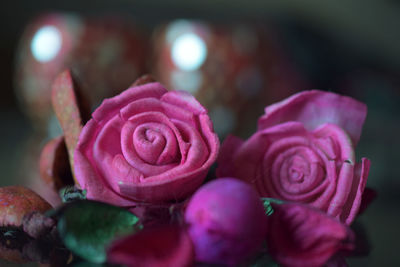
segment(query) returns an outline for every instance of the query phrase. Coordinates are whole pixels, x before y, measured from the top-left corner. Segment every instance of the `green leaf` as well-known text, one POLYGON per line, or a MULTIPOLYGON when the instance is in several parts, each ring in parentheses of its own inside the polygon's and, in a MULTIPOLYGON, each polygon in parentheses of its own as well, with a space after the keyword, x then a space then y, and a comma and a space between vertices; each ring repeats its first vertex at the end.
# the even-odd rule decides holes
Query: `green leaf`
POLYGON ((270 198, 261 198, 261 199, 263 203, 265 212, 267 216, 268 216, 272 215, 274 211, 271 205, 271 203, 279 204, 283 204, 285 202, 283 201, 278 199, 270 198))
POLYGON ((90 262, 97 263, 105 262, 106 258, 106 253, 105 249, 108 244, 116 238, 125 235, 138 231, 141 227, 139 220, 135 215, 124 209, 109 205, 104 203, 86 200, 75 201, 62 208, 60 218, 58 222, 58 230, 65 246, 77 255, 90 262))

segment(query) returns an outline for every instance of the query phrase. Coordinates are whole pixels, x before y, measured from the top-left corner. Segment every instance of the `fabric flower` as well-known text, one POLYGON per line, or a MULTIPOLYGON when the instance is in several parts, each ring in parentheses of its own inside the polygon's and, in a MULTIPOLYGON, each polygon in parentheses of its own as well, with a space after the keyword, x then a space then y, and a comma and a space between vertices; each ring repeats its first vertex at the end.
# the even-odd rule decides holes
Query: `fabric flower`
POLYGON ((245 260, 259 249, 262 243, 265 239, 266 221, 266 217, 263 206, 256 192, 251 186, 244 182, 234 178, 220 178, 212 181, 206 184, 196 191, 189 203, 185 212, 185 221, 188 225, 188 230, 193 242, 195 250, 196 260, 200 262, 235 266, 245 260))
POLYGON ((270 254, 280 265, 291 267, 315 267, 324 265, 333 256, 338 252, 353 250, 354 244, 354 236, 349 227, 344 224, 314 208, 306 205, 294 203, 280 204, 272 204, 275 213, 268 217, 267 232, 267 246, 270 254))
POLYGON ((104 100, 100 107, 95 110, 90 121, 85 125, 80 135, 78 145, 74 154, 74 169, 76 178, 80 186, 87 191, 87 198, 106 202, 120 206, 130 206, 139 201, 146 202, 161 202, 184 198, 197 189, 203 181, 211 165, 215 161, 219 147, 219 139, 213 131, 213 126, 205 108, 190 94, 179 91, 167 91, 160 83, 150 83, 143 85, 129 88, 118 96, 104 100))
POLYGON ((222 145, 218 162, 217 176, 230 176, 242 179, 254 185, 260 196, 310 204, 347 224, 353 221, 358 212, 369 171, 370 163, 368 159, 363 158, 360 164, 355 164, 355 155, 354 150, 360 136, 363 123, 366 116, 366 105, 349 97, 321 91, 314 90, 299 93, 285 100, 267 107, 263 116, 259 119, 257 132, 246 141, 232 136, 227 138, 222 145))

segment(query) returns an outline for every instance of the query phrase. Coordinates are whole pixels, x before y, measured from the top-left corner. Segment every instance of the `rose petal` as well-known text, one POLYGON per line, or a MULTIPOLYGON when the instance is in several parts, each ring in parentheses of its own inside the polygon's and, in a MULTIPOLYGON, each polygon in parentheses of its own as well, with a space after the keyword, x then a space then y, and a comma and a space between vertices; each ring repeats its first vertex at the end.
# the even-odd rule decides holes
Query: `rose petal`
POLYGON ((361 203, 362 197, 366 184, 369 173, 370 165, 370 160, 366 158, 362 158, 361 164, 359 163, 355 165, 354 180, 353 178, 352 184, 351 191, 342 212, 340 216, 341 221, 343 221, 348 225, 350 225, 358 214, 361 203))
POLYGON ((138 267, 177 267, 192 266, 194 259, 194 249, 190 237, 184 229, 177 226, 163 226, 161 227, 152 229, 144 230, 135 234, 114 242, 109 249, 107 255, 108 261, 112 263, 138 267))
POLYGON ((164 102, 172 104, 177 106, 182 107, 192 112, 197 115, 207 112, 205 108, 196 100, 194 96, 193 96, 187 92, 183 91, 169 91, 169 92, 163 95, 161 99, 164 102))
MULTIPOLYGON (((193 171, 176 176, 166 176, 171 179, 168 182, 162 183, 154 181, 143 183, 119 183, 120 195, 129 196, 133 200, 144 202, 158 203, 168 199, 176 201, 180 200, 191 193, 202 184, 203 180, 197 178, 206 176, 209 168, 207 165, 203 165, 202 167, 193 171), (168 190, 165 189, 167 186, 168 190)), ((121 203, 125 203, 122 200, 121 203)))
POLYGON ((302 204, 289 203, 280 205, 272 203, 274 213, 268 217, 268 222, 267 243, 269 251, 275 260, 282 265, 294 267, 301 266, 306 266, 310 267, 317 266, 321 266, 325 263, 337 252, 341 250, 348 250, 353 249, 354 236, 349 228, 335 219, 326 215, 318 210, 302 204))
POLYGON ((360 137, 362 128, 367 112, 367 108, 365 104, 346 96, 342 96, 332 93, 315 90, 298 93, 278 103, 266 107, 264 116, 259 119, 258 126, 259 130, 264 129, 282 123, 290 121, 297 121, 303 123, 307 130, 312 131, 317 127, 325 123, 332 123, 344 129, 352 139, 352 143, 356 146, 360 137))
POLYGON ((98 175, 96 170, 91 164, 94 160, 90 148, 94 146, 95 139, 90 138, 93 136, 97 136, 97 132, 100 130, 96 121, 92 119, 86 124, 81 133, 80 137, 80 141, 77 148, 74 153, 75 171, 76 178, 81 188, 85 189, 90 188, 87 192, 87 198, 105 202, 120 206, 132 206, 132 200, 122 197, 113 190, 112 189, 108 182, 98 175))
POLYGON ((337 217, 341 212, 347 200, 349 195, 352 188, 353 179, 354 171, 354 166, 352 162, 347 162, 347 161, 343 163, 340 171, 339 176, 337 181, 336 192, 329 204, 328 211, 327 209, 327 214, 333 217, 337 217))
POLYGON ((119 111, 121 117, 124 121, 128 121, 132 117, 141 113, 148 112, 163 112, 163 109, 162 104, 159 99, 151 97, 140 99, 139 99, 135 101, 128 104, 122 108, 121 107, 120 113, 119 111))
POLYGON ((338 162, 342 162, 348 160, 355 163, 355 155, 353 145, 348 134, 341 128, 333 124, 327 123, 323 124, 313 131, 313 135, 320 139, 314 141, 320 145, 321 145, 321 138, 324 139, 329 138, 328 140, 332 141, 333 150, 336 157, 332 159, 338 162))
POLYGON ((168 91, 159 83, 149 83, 136 87, 130 88, 121 93, 121 94, 109 99, 105 99, 99 107, 95 111, 92 115, 93 119, 100 123, 101 122, 107 121, 112 117, 119 113, 120 109, 121 109, 130 103, 143 98, 159 98, 168 91))

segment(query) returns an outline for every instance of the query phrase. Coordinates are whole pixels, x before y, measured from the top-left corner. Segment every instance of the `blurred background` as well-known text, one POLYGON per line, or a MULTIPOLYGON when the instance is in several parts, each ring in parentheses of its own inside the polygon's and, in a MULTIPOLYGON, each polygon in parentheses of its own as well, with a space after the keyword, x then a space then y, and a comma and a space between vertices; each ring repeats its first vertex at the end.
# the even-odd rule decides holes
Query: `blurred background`
POLYGON ((38 175, 38 162, 40 151, 47 140, 61 134, 50 105, 50 85, 56 74, 69 66, 73 70, 94 107, 105 97, 114 95, 126 88, 140 75, 150 73, 170 89, 186 90, 193 94, 208 108, 216 129, 221 138, 232 132, 246 138, 256 129, 256 119, 262 114, 264 106, 306 89, 320 89, 346 94, 368 104, 368 115, 356 154, 358 158, 364 156, 370 158, 372 163, 368 186, 378 191, 378 198, 359 219, 368 234, 371 250, 369 256, 348 259, 349 266, 400 266, 400 258, 397 254, 399 237, 400 171, 399 157, 400 145, 400 2, 391 0, 366 0, 346 1, 338 4, 334 1, 299 1, 291 0, 269 1, 210 1, 110 0, 84 1, 17 0, 2 2, 0 10, 0 86, 0 122, 2 126, 0 136, 0 169, 2 173, 0 186, 24 184, 45 195, 45 189, 38 175))

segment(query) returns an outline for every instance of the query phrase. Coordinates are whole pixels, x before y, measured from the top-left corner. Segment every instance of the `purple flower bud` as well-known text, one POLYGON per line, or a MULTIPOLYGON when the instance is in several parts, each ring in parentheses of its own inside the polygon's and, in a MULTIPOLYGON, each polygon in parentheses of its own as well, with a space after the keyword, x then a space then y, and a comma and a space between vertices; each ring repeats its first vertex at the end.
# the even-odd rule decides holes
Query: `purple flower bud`
POLYGON ((260 247, 265 238, 266 228, 266 216, 264 212, 263 206, 256 192, 251 186, 244 182, 234 178, 221 178, 208 183, 201 187, 193 196, 189 203, 185 212, 185 220, 188 225, 190 235, 194 244, 196 257, 197 261, 209 263, 236 265, 255 253, 260 247))

